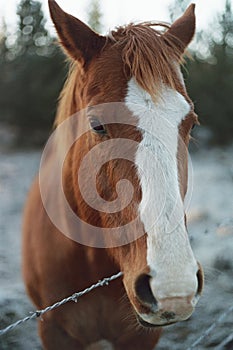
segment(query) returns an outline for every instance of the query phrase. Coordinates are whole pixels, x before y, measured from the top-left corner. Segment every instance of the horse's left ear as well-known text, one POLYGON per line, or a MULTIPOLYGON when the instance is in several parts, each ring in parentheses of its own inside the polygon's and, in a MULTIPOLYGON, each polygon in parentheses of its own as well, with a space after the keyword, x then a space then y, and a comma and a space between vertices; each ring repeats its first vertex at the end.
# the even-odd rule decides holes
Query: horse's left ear
POLYGON ((195 4, 191 4, 180 18, 177 19, 171 26, 164 35, 170 40, 174 42, 178 47, 180 51, 181 54, 183 54, 186 48, 189 44, 194 36, 195 30, 196 19, 195 18, 195 4))
POLYGON ((103 47, 106 41, 106 38, 96 33, 90 28, 85 24, 76 18, 63 11, 57 3, 53 0, 48 0, 49 4, 50 11, 51 17, 54 23, 62 45, 69 56, 85 65, 87 63, 97 54, 98 54, 103 47))

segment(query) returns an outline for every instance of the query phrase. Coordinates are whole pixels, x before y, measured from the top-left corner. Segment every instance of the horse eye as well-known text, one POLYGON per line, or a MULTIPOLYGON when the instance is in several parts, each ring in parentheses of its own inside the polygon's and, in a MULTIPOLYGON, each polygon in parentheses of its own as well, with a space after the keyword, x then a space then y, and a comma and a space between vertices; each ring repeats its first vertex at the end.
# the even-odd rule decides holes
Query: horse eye
POLYGON ((89 122, 92 129, 94 131, 97 133, 104 134, 106 133, 106 129, 105 128, 97 118, 91 117, 93 118, 89 118, 89 122))
POLYGON ((196 126, 195 122, 192 126, 191 130, 193 130, 196 126))

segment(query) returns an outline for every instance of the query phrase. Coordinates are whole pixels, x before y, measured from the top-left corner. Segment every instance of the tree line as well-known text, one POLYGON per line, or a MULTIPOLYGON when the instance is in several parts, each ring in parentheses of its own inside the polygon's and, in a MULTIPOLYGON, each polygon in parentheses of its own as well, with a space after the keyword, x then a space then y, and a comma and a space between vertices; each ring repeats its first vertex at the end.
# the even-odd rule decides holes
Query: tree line
MULTIPOLYGON (((0 126, 5 124, 14 127, 17 135, 17 143, 21 146, 39 146, 45 142, 52 127, 55 114, 58 96, 66 78, 68 66, 65 62, 65 58, 55 39, 47 30, 45 18, 40 2, 35 0, 21 0, 17 8, 18 23, 16 34, 9 36, 4 22, 0 36, 0 126)), ((184 73, 187 87, 190 95, 194 101, 203 129, 207 131, 207 142, 223 145, 231 143, 233 139, 233 100, 232 96, 233 78, 233 14, 230 0, 226 0, 224 9, 216 18, 210 26, 211 30, 208 34, 200 31, 197 35, 197 41, 195 49, 192 53, 192 59, 188 60, 184 73)), ((89 8, 89 24, 97 31, 101 30, 101 12, 98 0, 91 0, 89 8)), ((174 0, 174 4, 170 7, 171 19, 175 18, 182 12, 189 2, 188 0, 174 0)))

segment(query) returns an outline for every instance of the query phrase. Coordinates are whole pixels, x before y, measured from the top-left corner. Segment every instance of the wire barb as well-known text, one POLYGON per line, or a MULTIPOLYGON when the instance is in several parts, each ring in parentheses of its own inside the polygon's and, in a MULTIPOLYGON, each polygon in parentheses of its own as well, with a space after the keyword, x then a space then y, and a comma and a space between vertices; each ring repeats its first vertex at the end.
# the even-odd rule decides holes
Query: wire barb
POLYGON ((37 318, 41 317, 41 311, 36 311, 36 316, 37 318))
POLYGON ((46 313, 51 311, 69 302, 77 302, 80 297, 86 294, 99 287, 102 287, 107 285, 114 280, 122 276, 124 274, 121 272, 118 273, 102 280, 80 292, 75 293, 71 296, 64 299, 52 305, 45 308, 45 309, 34 311, 36 312, 30 312, 31 315, 19 320, 16 322, 12 324, 1 330, 0 331, 0 336, 1 336, 13 330, 20 325, 24 323, 33 319, 40 318, 42 319, 42 316, 46 313))

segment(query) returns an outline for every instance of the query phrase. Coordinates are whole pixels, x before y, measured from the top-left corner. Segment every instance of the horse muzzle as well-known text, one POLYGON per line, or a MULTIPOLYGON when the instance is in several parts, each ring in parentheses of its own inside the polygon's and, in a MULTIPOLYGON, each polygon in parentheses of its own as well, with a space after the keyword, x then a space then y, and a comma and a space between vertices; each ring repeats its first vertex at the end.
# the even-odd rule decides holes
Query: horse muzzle
POLYGON ((178 322, 187 320, 192 314, 199 299, 203 286, 203 277, 202 270, 198 270, 196 286, 192 290, 188 290, 185 294, 181 282, 179 288, 177 286, 169 287, 169 290, 177 290, 174 295, 168 293, 168 294, 162 297, 156 293, 153 287, 153 280, 151 276, 146 274, 141 274, 137 279, 135 283, 135 288, 134 309, 135 309, 138 321, 143 327, 156 327, 169 325, 178 322))
POLYGON ((148 308, 148 312, 141 313, 136 316, 138 321, 142 326, 151 328, 154 327, 168 326, 174 323, 187 320, 192 314, 195 308, 195 304, 197 303, 197 298, 194 299, 190 297, 176 297, 172 298, 168 298, 163 300, 158 301, 156 306, 158 308, 155 312, 155 303, 152 308, 148 308))

